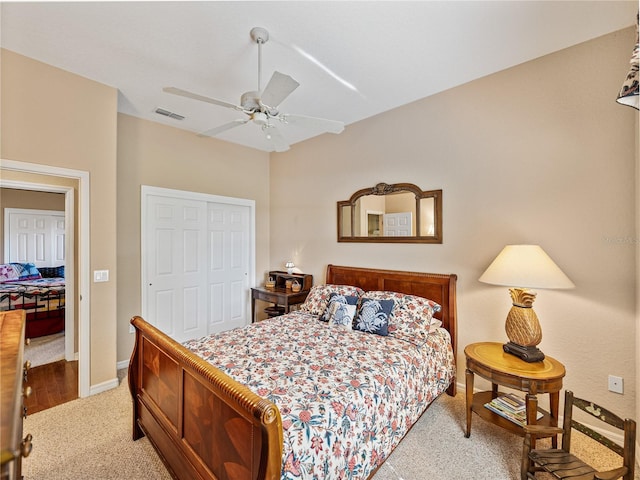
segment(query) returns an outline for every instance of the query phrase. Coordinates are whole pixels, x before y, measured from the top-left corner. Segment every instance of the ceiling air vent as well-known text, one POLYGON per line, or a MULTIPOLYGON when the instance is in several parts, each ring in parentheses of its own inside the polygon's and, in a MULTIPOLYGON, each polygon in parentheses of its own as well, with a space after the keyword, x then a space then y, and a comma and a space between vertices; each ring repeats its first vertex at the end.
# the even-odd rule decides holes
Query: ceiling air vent
POLYGON ((155 113, 177 120, 183 120, 186 118, 183 116, 178 114, 161 108, 156 108, 155 113))

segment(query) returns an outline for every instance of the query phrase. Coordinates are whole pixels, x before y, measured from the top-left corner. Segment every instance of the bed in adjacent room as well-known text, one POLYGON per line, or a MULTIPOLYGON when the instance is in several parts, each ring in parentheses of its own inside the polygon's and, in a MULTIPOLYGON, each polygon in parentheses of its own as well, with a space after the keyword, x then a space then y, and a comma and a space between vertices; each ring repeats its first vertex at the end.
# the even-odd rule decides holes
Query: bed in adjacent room
POLYGON ((136 439, 146 434, 175 478, 236 479, 342 478, 363 479, 371 477, 427 408, 442 392, 455 393, 456 309, 456 276, 328 265, 325 285, 314 287, 300 310, 244 327, 179 344, 137 316, 132 321, 137 333, 129 371, 129 383, 134 402, 133 434, 136 439))
POLYGON ((11 263, 0 265, 0 311, 22 309, 26 311, 26 338, 34 338, 49 335, 63 331, 65 327, 65 289, 64 266, 52 267, 36 267, 31 263, 11 263))

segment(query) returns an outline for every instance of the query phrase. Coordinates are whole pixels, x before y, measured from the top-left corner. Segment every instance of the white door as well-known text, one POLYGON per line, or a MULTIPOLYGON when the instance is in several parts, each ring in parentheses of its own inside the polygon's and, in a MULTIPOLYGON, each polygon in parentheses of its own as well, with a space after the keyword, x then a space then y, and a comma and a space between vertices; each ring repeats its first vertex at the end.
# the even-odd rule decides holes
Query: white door
POLYGON ((404 212, 402 213, 384 214, 383 227, 384 236, 412 236, 412 212, 404 212))
POLYGON ((209 297, 209 314, 208 333, 214 333, 245 325, 247 316, 247 302, 249 263, 249 250, 250 246, 249 233, 250 212, 249 207, 217 203, 208 203, 209 265, 208 277, 209 297))
POLYGON ((142 193, 143 226, 142 245, 143 317, 179 342, 248 324, 249 289, 254 280, 253 250, 255 246, 253 223, 255 219, 255 206, 253 201, 191 193, 145 186, 142 193))
POLYGON ((44 210, 20 209, 5 209, 5 262, 33 263, 38 267, 48 267, 65 265, 65 212, 44 210))
POLYGON ((146 219, 147 239, 143 254, 146 258, 147 300, 146 316, 151 323, 179 342, 206 335, 207 329, 207 241, 205 228, 207 215, 205 202, 151 195, 147 199, 146 219))

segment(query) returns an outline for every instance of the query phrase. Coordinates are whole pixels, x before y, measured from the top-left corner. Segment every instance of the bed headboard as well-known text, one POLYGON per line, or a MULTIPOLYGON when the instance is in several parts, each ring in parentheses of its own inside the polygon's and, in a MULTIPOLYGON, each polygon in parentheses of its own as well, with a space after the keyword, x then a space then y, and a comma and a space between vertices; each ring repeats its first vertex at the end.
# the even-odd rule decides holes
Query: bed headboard
POLYGON ((329 264, 327 267, 325 283, 332 284, 357 286, 366 291, 378 290, 396 292, 420 296, 434 301, 441 305, 442 309, 435 316, 443 322, 443 327, 449 331, 451 336, 454 355, 457 355, 457 327, 456 288, 457 274, 441 274, 418 272, 397 271, 357 267, 338 266, 329 264))

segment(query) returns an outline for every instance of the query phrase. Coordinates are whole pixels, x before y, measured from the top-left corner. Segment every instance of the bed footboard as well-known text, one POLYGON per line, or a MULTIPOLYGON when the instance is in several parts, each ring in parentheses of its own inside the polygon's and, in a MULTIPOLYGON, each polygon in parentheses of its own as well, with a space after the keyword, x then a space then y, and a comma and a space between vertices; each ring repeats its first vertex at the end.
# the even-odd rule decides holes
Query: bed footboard
POLYGON ((133 400, 133 440, 146 435, 173 476, 178 479, 280 479, 283 449, 282 422, 278 408, 271 402, 257 395, 205 361, 192 354, 188 350, 136 315, 131 321, 136 330, 136 338, 129 368, 129 386, 133 400))

